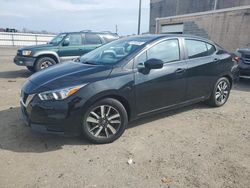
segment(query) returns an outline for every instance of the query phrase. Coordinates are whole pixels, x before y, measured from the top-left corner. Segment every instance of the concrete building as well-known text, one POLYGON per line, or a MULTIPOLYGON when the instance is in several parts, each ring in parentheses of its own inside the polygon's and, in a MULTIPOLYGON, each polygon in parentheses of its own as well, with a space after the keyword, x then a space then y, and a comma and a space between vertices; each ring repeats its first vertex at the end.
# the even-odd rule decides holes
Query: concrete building
POLYGON ((150 33, 175 33, 195 35, 208 38, 216 42, 229 51, 233 51, 238 48, 246 46, 246 44, 250 43, 250 0, 151 0, 150 9, 150 33))

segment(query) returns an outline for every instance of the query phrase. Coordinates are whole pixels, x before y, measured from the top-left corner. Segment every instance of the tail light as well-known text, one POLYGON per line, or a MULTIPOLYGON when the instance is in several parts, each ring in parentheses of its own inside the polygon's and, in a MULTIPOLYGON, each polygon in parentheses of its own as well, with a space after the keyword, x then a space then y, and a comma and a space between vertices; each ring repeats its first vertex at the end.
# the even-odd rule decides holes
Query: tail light
POLYGON ((236 56, 232 58, 233 61, 237 63, 241 62, 240 61, 240 57, 236 56))

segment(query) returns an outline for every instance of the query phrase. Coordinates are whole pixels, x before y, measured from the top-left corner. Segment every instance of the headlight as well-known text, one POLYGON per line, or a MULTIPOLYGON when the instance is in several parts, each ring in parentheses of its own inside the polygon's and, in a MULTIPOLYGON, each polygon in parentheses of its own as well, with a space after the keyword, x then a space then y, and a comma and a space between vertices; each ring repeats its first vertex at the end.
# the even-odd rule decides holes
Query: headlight
POLYGON ((88 84, 84 84, 82 85, 76 86, 60 89, 56 90, 48 91, 38 94, 39 98, 42 100, 62 100, 72 95, 78 91, 78 90, 87 85, 88 84))
POLYGON ((23 56, 30 56, 32 52, 33 51, 27 50, 23 50, 22 53, 23 56))

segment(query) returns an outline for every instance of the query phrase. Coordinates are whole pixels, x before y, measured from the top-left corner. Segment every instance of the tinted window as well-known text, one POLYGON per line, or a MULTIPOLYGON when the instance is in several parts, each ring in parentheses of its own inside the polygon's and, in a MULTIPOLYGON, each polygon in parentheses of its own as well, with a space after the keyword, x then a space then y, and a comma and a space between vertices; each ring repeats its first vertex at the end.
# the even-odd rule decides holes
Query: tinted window
POLYGON ((65 40, 69 40, 69 46, 78 46, 82 45, 82 39, 80 34, 69 34, 66 38, 65 40))
POLYGON ((153 58, 162 60, 165 63, 180 60, 180 55, 179 44, 177 39, 172 39, 174 40, 169 40, 161 42, 162 43, 157 44, 151 48, 147 51, 148 59, 152 59, 153 58))
POLYGON ((212 55, 216 50, 214 46, 210 44, 206 43, 207 49, 207 55, 212 55))
POLYGON ((102 43, 99 37, 95 34, 85 34, 85 42, 83 43, 87 44, 91 44, 89 45, 94 44, 92 45, 97 44, 102 44, 102 43))
POLYGON ((206 43, 202 42, 203 41, 191 40, 184 40, 186 41, 186 45, 188 53, 188 56, 191 60, 191 58, 195 58, 207 56, 207 50, 206 43))

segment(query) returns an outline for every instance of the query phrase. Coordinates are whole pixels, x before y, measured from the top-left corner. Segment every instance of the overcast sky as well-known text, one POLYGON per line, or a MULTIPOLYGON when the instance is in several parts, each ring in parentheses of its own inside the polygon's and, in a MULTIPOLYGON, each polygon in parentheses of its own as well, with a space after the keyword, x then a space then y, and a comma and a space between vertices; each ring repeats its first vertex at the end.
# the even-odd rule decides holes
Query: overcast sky
MULTIPOLYGON (((26 28, 30 30, 45 30, 53 32, 74 31, 86 30, 89 29, 95 31, 115 31, 115 25, 118 24, 118 31, 119 35, 136 34, 137 32, 138 8, 139 0, 0 0, 0 28, 15 28, 19 30, 26 28)), ((149 0, 142 0, 142 15, 141 32, 147 32, 149 27, 149 0)))

